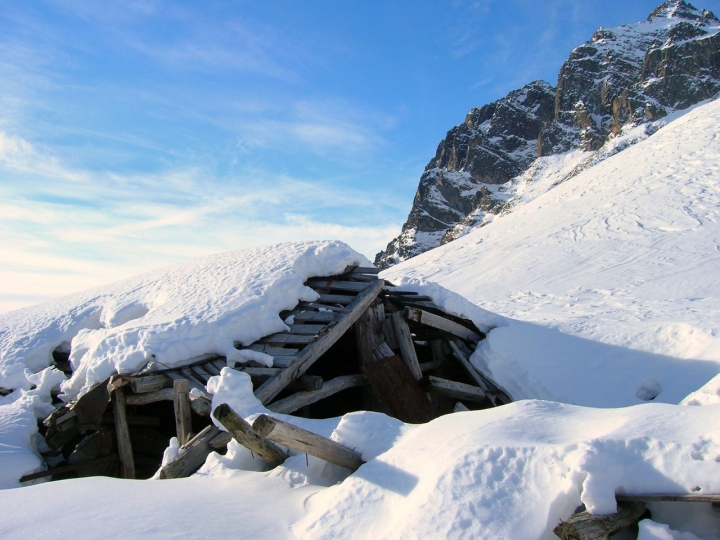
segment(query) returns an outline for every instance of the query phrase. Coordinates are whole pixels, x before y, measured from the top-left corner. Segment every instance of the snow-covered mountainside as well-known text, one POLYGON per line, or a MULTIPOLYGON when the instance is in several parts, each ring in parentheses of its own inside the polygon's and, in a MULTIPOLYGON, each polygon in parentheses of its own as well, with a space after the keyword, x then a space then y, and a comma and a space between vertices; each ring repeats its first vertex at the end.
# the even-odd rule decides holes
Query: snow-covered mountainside
POLYGON ((637 144, 581 172, 505 216, 454 241, 387 270, 381 275, 392 281, 430 280, 458 293, 487 310, 509 317, 506 325, 492 330, 473 358, 515 397, 539 398, 592 406, 623 406, 649 399, 673 403, 720 372, 720 214, 720 101, 713 101, 688 113, 637 144))
POLYGON ((646 21, 617 28, 600 28, 589 41, 574 50, 559 72, 556 89, 542 81, 534 82, 489 105, 471 110, 462 124, 450 130, 422 175, 411 211, 401 233, 376 258, 376 265, 386 268, 461 236, 470 228, 487 224, 500 212, 509 212, 525 200, 518 191, 540 169, 555 177, 568 176, 577 165, 591 166, 605 156, 622 150, 663 126, 661 119, 714 96, 720 89, 720 22, 712 12, 697 9, 682 0, 668 0, 652 12, 646 21))

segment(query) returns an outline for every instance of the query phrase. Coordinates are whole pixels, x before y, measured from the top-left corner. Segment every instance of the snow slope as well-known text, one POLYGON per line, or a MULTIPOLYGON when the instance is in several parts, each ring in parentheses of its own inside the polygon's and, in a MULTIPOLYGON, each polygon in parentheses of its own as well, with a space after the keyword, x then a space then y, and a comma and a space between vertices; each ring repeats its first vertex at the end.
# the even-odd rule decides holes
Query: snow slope
POLYGON ((484 308, 507 317, 506 324, 492 331, 472 360, 487 369, 515 398, 539 398, 592 406, 621 406, 639 403, 657 394, 656 401, 676 403, 720 372, 720 218, 720 101, 715 101, 691 111, 638 144, 593 166, 490 224, 455 241, 399 265, 381 274, 392 281, 429 280, 455 291, 484 308))

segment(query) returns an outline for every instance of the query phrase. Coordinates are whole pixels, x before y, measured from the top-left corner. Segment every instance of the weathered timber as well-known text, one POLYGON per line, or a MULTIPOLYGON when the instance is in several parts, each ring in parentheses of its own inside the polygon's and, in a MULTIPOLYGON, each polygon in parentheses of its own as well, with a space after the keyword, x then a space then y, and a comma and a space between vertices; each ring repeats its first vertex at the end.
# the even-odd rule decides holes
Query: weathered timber
POLYGON ((372 274, 376 275, 380 273, 380 269, 373 267, 348 266, 342 274, 372 274))
POLYGON ((135 479, 135 469, 133 453, 130 439, 128 425, 126 417, 126 409, 123 388, 115 388, 111 394, 118 450, 121 463, 123 478, 130 479, 135 479))
POLYGON ((130 383, 130 387, 133 393, 137 394, 144 393, 149 393, 158 391, 164 388, 172 388, 172 380, 163 374, 152 374, 150 375, 143 376, 133 379, 130 383))
POLYGON ((322 377, 317 375, 304 375, 299 377, 290 383, 286 388, 287 389, 293 391, 318 391, 323 387, 324 381, 322 377))
POLYGON ((174 406, 176 430, 178 441, 182 445, 189 441, 191 434, 191 411, 189 397, 189 384, 187 380, 180 379, 174 381, 173 390, 173 402, 174 406))
POLYGON ((180 374, 181 372, 183 378, 187 379, 189 385, 193 387, 198 388, 200 391, 205 392, 205 381, 200 380, 194 373, 191 368, 185 367, 180 369, 180 374))
POLYGON ((213 417, 219 421, 228 431, 236 441, 247 448, 274 467, 283 463, 287 456, 272 442, 255 432, 252 427, 227 404, 221 404, 213 411, 213 417))
POLYGON ((361 366, 362 371, 367 375, 371 387, 375 396, 387 409, 390 415, 405 422, 414 423, 422 423, 430 421, 437 416, 437 412, 425 393, 400 357, 396 356, 385 343, 375 349, 376 357, 380 357, 380 359, 361 366))
POLYGON ((455 343, 451 341, 447 341, 452 350, 454 356, 479 387, 483 389, 487 395, 493 406, 497 405, 495 397, 489 392, 489 389, 483 378, 472 365, 455 343))
POLYGON ((211 362, 207 362, 209 363, 204 364, 203 367, 206 372, 214 376, 219 375, 221 371, 216 365, 211 362))
POLYGON ((309 405, 348 388, 356 387, 364 385, 368 383, 368 379, 365 375, 357 374, 355 375, 347 375, 338 377, 324 383, 321 389, 313 391, 307 391, 299 392, 267 405, 268 409, 276 413, 289 414, 298 410, 305 406, 309 405))
POLYGON ((263 338, 259 341, 263 343, 274 344, 307 344, 311 342, 315 339, 315 335, 301 335, 286 333, 277 333, 263 338))
POLYGON ((458 401, 455 405, 453 411, 454 413, 461 412, 465 412, 471 410, 461 402, 458 401))
POLYGON ((252 428, 255 432, 268 439, 298 452, 306 453, 339 466, 355 471, 364 463, 360 454, 336 442, 288 423, 265 415, 260 415, 254 422, 252 428))
POLYGON ((242 371, 246 373, 252 378, 268 378, 273 376, 279 373, 281 369, 274 367, 245 367, 241 365, 234 368, 239 371, 242 371))
POLYGON ((720 503, 720 494, 714 494, 708 493, 706 494, 696 493, 676 494, 662 493, 652 493, 648 494, 616 494, 616 500, 620 502, 651 501, 663 501, 686 502, 705 502, 720 503))
POLYGON ((422 373, 438 369, 444 366, 445 362, 441 360, 435 360, 419 364, 420 369, 422 373))
POLYGON ((377 296, 384 283, 383 279, 375 282, 368 284, 367 288, 357 296, 349 307, 350 311, 343 317, 326 333, 317 338, 315 342, 305 348, 297 354, 292 364, 267 381, 259 388, 254 393, 263 404, 269 403, 290 382, 301 375, 345 333, 377 296))
POLYGON ((125 401, 127 405, 145 405, 161 401, 173 401, 173 388, 165 388, 153 392, 127 395, 125 401))
POLYGON ((312 288, 316 288, 331 289, 335 290, 357 292, 362 291, 365 287, 364 283, 347 281, 322 279, 316 278, 311 278, 306 283, 306 285, 312 288))
POLYGON ((196 397, 189 395, 190 402, 190 406, 193 412, 194 412, 200 416, 209 416, 211 412, 211 402, 208 398, 204 397, 196 397))
POLYGON ((162 468, 159 474, 159 479, 166 479, 186 477, 192 475, 205 462, 206 458, 213 450, 209 443, 213 439, 220 434, 220 430, 214 425, 209 425, 185 445, 183 447, 184 453, 178 457, 175 461, 162 468))
MULTIPOLYGON (((326 305, 317 302, 300 302, 297 309, 316 309, 321 312, 325 310, 332 312, 337 315, 338 314, 343 314, 348 313, 351 311, 348 306, 326 305)), ((368 282, 372 283, 376 280, 368 282)))
POLYGON ((321 293, 319 299, 315 301, 320 303, 339 304, 350 304, 355 298, 354 296, 346 295, 329 294, 321 293))
POLYGON ((295 310, 290 313, 295 322, 320 322, 327 323, 331 321, 335 318, 335 314, 333 312, 325 311, 301 311, 295 310))
POLYGON ((627 502, 618 504, 618 513, 609 515, 593 515, 585 511, 573 515, 568 521, 560 523, 553 531, 561 540, 607 540, 611 534, 616 532, 623 528, 637 523, 646 510, 645 505, 640 502, 627 502))
POLYGON ((72 464, 53 468, 43 471, 22 476, 19 480, 19 482, 24 482, 46 477, 73 471, 86 468, 89 468, 108 463, 118 459, 117 455, 113 454, 113 455, 106 456, 83 462, 74 463, 72 464))
POLYGON ((177 380, 187 380, 189 384, 190 388, 195 388, 204 393, 206 393, 205 385, 197 381, 194 377, 190 377, 186 376, 180 372, 170 370, 163 373, 174 381, 177 380))
POLYGON ((398 343, 396 337, 394 328, 390 317, 385 317, 382 321, 382 331, 385 341, 391 349, 398 349, 398 343))
POLYGON ((196 377, 201 383, 206 384, 209 379, 212 375, 205 370, 199 365, 190 367, 192 371, 196 377))
POLYGON ((407 307, 403 311, 405 317, 409 320, 444 331, 471 342, 476 343, 483 337, 475 332, 464 326, 448 319, 420 309, 407 307))
POLYGON ((290 324, 290 330, 293 334, 300 335, 316 335, 320 333, 326 326, 321 324, 320 325, 312 324, 290 324))
POLYGON ((478 387, 458 382, 448 380, 432 376, 426 376, 423 380, 423 384, 428 391, 434 392, 457 399, 475 402, 482 402, 488 399, 488 395, 485 391, 478 387))
POLYGON ((443 350, 443 341, 440 339, 433 339, 428 342, 433 360, 433 361, 437 361, 442 362, 447 358, 443 350))
POLYGON ((216 450, 221 450, 227 447, 232 437, 229 433, 225 432, 221 432, 215 437, 209 441, 209 445, 216 450))
POLYGON ((381 302, 370 306, 364 311, 353 325, 356 338, 356 342, 360 363, 362 365, 373 361, 373 350, 383 342, 382 322, 385 318, 384 313, 384 307, 381 302))
POLYGON ((407 323, 400 312, 392 313, 391 319, 400 351, 400 355, 411 373, 417 381, 422 378, 422 374, 409 327, 407 323))

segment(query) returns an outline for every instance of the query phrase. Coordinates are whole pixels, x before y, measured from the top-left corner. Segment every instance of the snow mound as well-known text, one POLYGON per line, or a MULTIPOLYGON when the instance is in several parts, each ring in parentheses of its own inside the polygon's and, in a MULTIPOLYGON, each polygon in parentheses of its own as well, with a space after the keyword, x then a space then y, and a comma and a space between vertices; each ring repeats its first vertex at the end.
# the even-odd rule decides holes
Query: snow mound
POLYGON ((338 274, 349 265, 371 266, 368 260, 341 242, 320 241, 276 245, 217 254, 166 268, 97 289, 69 296, 43 304, 0 315, 0 388, 29 388, 24 369, 37 372, 52 364, 52 350, 70 344, 73 377, 62 385, 65 400, 115 373, 134 373, 152 360, 163 366, 172 367, 204 354, 213 353, 227 356, 230 361, 245 362, 248 358, 235 349, 234 342, 248 344, 266 335, 288 329, 278 315, 281 311, 293 308, 299 300, 314 301, 318 294, 302 284, 308 277, 338 274))

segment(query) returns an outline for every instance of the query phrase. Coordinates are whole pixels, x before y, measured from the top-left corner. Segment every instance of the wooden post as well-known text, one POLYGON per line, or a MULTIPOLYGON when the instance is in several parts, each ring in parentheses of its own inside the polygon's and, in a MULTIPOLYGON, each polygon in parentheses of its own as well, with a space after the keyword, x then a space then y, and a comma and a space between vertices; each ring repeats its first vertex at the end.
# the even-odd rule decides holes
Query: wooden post
POLYGON ((242 418, 227 404, 221 404, 214 410, 213 415, 228 431, 237 442, 241 444, 266 461, 273 467, 280 465, 285 461, 286 455, 273 443, 254 432, 251 426, 242 418))
POLYGON ((182 446, 191 439, 191 410, 189 396, 189 382, 185 379, 176 379, 173 384, 173 398, 177 438, 182 446))
POLYGON ((126 414, 126 409, 124 395, 122 386, 113 390, 111 394, 119 455, 122 467, 122 472, 123 478, 130 479, 135 479, 135 469, 133 453, 131 445, 126 414))
POLYGON ((400 356, 416 380, 422 379, 422 374, 409 327, 407 323, 400 312, 396 312, 391 317, 393 326, 400 351, 400 356))
POLYGON ((252 429, 260 435, 299 452, 308 454, 342 467, 355 471, 364 463, 359 453, 345 447, 336 442, 283 421, 264 415, 260 415, 253 424, 252 429))
POLYGON ((593 515, 585 511, 575 514, 566 522, 562 522, 552 531, 562 540, 608 540, 611 534, 623 528, 637 523, 646 510, 645 505, 641 502, 618 503, 618 513, 610 515, 593 515))

